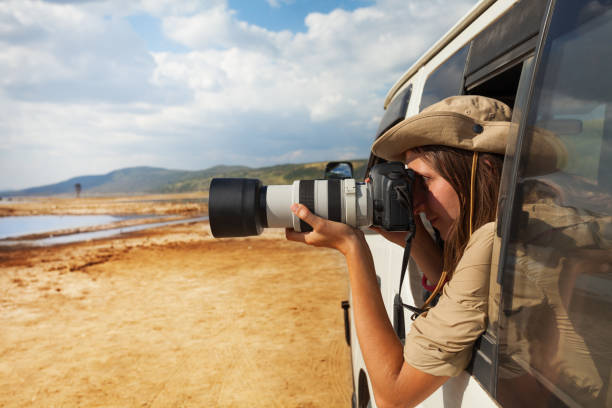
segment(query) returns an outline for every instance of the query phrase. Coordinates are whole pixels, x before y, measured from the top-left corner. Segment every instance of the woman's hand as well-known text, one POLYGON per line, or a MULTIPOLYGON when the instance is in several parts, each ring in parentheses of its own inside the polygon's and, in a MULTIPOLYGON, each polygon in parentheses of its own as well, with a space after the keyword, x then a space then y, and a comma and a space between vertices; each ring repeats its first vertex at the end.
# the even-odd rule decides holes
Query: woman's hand
POLYGON ((408 232, 404 231, 394 232, 385 230, 379 227, 371 226, 370 229, 376 232, 381 235, 389 241, 398 245, 404 247, 405 243, 405 239, 408 232))
MULTIPOLYGON (((396 231, 387 231, 379 227, 371 226, 370 229, 376 232, 381 235, 389 241, 394 243, 402 247, 406 246, 405 245, 405 240, 408 232, 402 231, 394 232, 396 231)), ((424 239, 428 239, 427 234, 419 213, 414 213, 414 219, 416 231, 415 235, 412 242, 424 239)))
POLYGON ((324 219, 310 212, 306 206, 299 204, 293 204, 291 208, 294 214, 313 228, 312 232, 297 232, 291 229, 286 229, 286 235, 287 239, 298 242, 302 242, 313 246, 326 247, 336 249, 346 255, 354 245, 360 245, 364 240, 362 232, 345 224, 324 219))

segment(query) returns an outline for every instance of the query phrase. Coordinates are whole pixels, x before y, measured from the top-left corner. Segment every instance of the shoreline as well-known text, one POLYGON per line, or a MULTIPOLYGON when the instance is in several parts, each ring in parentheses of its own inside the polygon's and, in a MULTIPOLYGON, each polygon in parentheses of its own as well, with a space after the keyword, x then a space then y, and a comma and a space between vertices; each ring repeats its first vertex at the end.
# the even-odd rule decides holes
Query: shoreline
POLYGON ((194 219, 207 216, 207 208, 208 193, 189 193, 181 194, 92 197, 77 198, 69 197, 28 197, 28 200, 6 201, 0 201, 0 218, 9 217, 46 216, 71 216, 104 215, 133 218, 101 224, 70 228, 52 229, 48 231, 9 236, 0 239, 0 246, 31 245, 36 245, 36 241, 57 237, 106 231, 120 228, 133 229, 128 227, 143 226, 147 224, 170 223, 181 220, 194 219))
POLYGON ((20 201, 6 200, 0 200, 0 216, 55 215, 134 215, 139 214, 162 215, 191 215, 204 214, 208 212, 208 192, 201 192, 197 193, 169 194, 156 194, 124 196, 83 197, 79 198, 69 197, 15 197, 20 201))

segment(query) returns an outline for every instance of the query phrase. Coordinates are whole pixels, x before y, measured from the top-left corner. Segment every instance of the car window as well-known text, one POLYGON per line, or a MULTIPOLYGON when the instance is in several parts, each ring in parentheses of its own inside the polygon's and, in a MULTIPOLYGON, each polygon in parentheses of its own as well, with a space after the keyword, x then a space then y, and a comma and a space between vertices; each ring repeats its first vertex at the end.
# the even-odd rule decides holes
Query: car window
POLYGON ((404 119, 412 93, 412 83, 406 87, 397 95, 393 99, 387 108, 377 130, 375 138, 379 137, 387 130, 404 119))
POLYGON ((424 87, 420 105, 421 109, 431 105, 447 97, 461 94, 462 88, 465 65, 468 53, 469 45, 466 45, 454 54, 444 63, 429 75, 424 87))

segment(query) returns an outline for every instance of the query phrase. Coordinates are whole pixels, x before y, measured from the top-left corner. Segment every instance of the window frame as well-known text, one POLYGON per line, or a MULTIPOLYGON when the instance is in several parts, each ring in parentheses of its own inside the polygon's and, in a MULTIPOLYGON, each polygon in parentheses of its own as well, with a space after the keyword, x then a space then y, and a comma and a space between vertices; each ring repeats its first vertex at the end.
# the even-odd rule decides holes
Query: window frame
MULTIPOLYGON (((508 174, 504 175, 506 184, 500 188, 499 208, 497 220, 497 236, 500 240, 499 259, 497 271, 490 276, 496 280, 489 287, 498 287, 501 294, 501 285, 508 246, 508 240, 516 223, 511 220, 516 220, 520 213, 514 208, 517 202, 516 187, 521 159, 524 154, 522 149, 526 125, 526 112, 528 112, 534 91, 536 79, 556 0, 548 0, 545 9, 539 30, 535 37, 531 35, 515 48, 510 48, 487 64, 470 73, 465 84, 472 88, 483 83, 519 63, 524 63, 513 109, 513 133, 509 137, 505 160, 508 167, 508 174), (507 187, 508 196, 501 197, 503 187, 507 187), (505 61, 506 66, 500 66, 500 61, 505 61)), ((497 328, 491 328, 489 323, 487 330, 477 341, 474 347, 474 355, 467 370, 497 402, 497 383, 499 368, 499 348, 497 328)), ((496 322, 500 321, 501 308, 497 309, 496 322)), ((489 302, 494 301, 490 293, 489 302)))

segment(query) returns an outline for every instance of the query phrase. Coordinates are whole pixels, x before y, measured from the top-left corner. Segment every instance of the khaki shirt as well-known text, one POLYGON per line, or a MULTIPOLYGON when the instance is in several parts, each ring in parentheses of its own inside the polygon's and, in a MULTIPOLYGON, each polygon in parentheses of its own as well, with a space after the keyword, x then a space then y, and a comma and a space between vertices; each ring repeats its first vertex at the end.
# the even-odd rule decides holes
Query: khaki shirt
POLYGON ((449 281, 444 288, 437 305, 416 319, 406 337, 404 352, 405 361, 417 369, 436 376, 455 376, 460 374, 467 366, 472 356, 472 349, 475 341, 486 329, 488 294, 494 232, 494 222, 484 225, 473 233, 459 262, 449 281))

